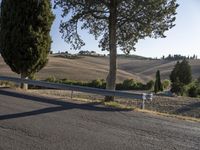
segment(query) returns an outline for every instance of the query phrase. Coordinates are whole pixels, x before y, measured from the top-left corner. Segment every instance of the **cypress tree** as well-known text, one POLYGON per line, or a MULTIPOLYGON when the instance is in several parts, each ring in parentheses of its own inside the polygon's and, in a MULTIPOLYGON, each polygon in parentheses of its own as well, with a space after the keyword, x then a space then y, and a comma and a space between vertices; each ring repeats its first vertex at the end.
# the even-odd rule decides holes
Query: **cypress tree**
MULTIPOLYGON (((0 19, 0 44, 1 54, 5 61, 10 67, 12 71, 16 73, 21 75, 21 78, 26 78, 34 74, 44 67, 48 60, 47 57, 50 51, 51 39, 49 32, 54 19, 54 15, 52 13, 50 0, 2 0, 1 6, 0 19)), ((23 87, 27 89, 27 86, 23 87)))
POLYGON ((156 75, 156 79, 154 87, 154 92, 157 93, 159 91, 163 91, 163 89, 160 77, 160 72, 161 71, 157 70, 156 75))

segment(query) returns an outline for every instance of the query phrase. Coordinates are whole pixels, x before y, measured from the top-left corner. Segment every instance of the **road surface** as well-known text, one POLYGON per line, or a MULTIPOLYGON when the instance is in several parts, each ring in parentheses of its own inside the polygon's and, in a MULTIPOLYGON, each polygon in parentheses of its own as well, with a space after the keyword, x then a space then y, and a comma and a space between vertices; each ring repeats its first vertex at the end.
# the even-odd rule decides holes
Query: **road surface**
POLYGON ((47 98, 39 96, 33 96, 6 89, 0 89, 0 150, 154 150, 152 149, 159 150, 200 150, 200 123, 191 122, 147 114, 138 112, 117 110, 105 107, 97 103, 84 104, 79 102, 74 102, 67 100, 62 100, 47 98))

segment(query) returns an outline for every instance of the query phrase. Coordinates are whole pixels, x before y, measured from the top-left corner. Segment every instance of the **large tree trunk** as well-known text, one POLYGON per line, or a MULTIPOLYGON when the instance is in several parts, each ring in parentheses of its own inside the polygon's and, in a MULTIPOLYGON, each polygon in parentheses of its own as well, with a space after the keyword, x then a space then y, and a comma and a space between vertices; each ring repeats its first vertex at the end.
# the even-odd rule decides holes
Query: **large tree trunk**
MULTIPOLYGON (((28 84, 24 83, 21 83, 21 89, 26 90, 28 89, 28 84)), ((28 77, 22 73, 21 75, 21 79, 28 79, 28 77)))
MULTIPOLYGON (((110 8, 109 25, 109 49, 110 53, 109 66, 109 72, 107 78, 107 80, 106 89, 111 90, 115 90, 116 84, 116 73, 117 69, 116 65, 117 53, 117 48, 116 44, 117 42, 116 37, 116 33, 117 15, 117 9, 116 2, 115 0, 111 0, 110 8)), ((105 99, 105 101, 114 101, 114 96, 106 96, 105 99)))

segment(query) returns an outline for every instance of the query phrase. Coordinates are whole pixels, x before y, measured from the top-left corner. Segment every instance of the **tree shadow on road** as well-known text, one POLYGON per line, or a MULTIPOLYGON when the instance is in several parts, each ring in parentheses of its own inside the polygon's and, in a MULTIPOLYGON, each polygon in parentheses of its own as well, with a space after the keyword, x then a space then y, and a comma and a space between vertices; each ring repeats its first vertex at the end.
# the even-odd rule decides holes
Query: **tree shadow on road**
POLYGON ((100 103, 95 102, 93 103, 85 103, 79 104, 74 102, 70 102, 59 100, 60 99, 49 98, 41 96, 34 96, 26 94, 18 93, 13 91, 9 91, 0 89, 0 95, 8 96, 11 98, 17 98, 17 101, 23 100, 31 101, 39 103, 51 104, 50 105, 49 107, 30 111, 17 113, 4 115, 0 115, 0 120, 5 120, 17 118, 25 117, 43 114, 56 112, 73 109, 77 109, 93 111, 105 111, 109 112, 118 111, 130 111, 126 109, 116 108, 114 108, 103 106, 102 103, 98 102, 100 103))

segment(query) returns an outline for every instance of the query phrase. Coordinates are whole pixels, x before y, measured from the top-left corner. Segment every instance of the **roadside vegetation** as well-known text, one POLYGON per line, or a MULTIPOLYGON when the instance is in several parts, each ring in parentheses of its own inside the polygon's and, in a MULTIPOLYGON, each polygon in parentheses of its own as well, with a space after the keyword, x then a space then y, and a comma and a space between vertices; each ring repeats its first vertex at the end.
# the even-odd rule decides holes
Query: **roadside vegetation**
MULTIPOLYGON (((43 81, 58 83, 73 85, 83 86, 97 88, 105 89, 106 87, 106 81, 103 79, 98 79, 86 82, 81 81, 77 81, 65 79, 57 79, 53 76, 47 78, 43 81)), ((116 89, 119 90, 150 90, 152 89, 154 85, 154 81, 150 80, 149 82, 145 83, 139 82, 132 79, 126 79, 121 83, 117 83, 116 85, 116 89)))

